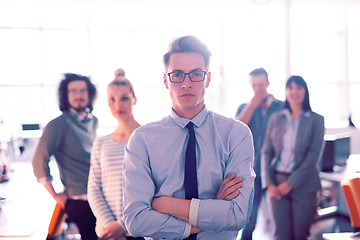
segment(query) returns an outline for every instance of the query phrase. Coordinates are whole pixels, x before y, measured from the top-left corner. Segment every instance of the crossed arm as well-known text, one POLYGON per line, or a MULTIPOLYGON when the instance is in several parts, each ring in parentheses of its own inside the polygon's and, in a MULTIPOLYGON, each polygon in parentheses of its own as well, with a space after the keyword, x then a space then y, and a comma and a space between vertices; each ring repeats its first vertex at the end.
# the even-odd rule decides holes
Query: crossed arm
MULTIPOLYGON (((224 157, 222 162, 226 168, 219 168, 219 162, 215 161, 211 164, 204 161, 204 169, 200 169, 200 174, 203 184, 204 199, 183 200, 185 204, 180 206, 172 204, 171 201, 178 201, 178 199, 166 198, 154 201, 154 197, 167 196, 178 198, 184 198, 181 180, 182 175, 179 171, 181 167, 180 161, 174 161, 175 164, 169 164, 169 161, 157 161, 157 159, 169 159, 168 151, 160 151, 155 153, 147 150, 157 147, 152 139, 146 139, 146 135, 141 132, 135 132, 130 139, 126 148, 124 163, 124 207, 124 220, 126 228, 132 236, 144 236, 156 238, 181 239, 191 230, 191 225, 195 225, 205 231, 204 235, 209 236, 213 233, 218 236, 231 234, 241 229, 246 223, 251 203, 253 184, 255 175, 252 169, 253 155, 252 137, 249 130, 243 125, 234 120, 234 127, 228 137, 229 141, 225 149, 228 155, 218 157, 224 157), (224 188, 219 187, 224 180, 222 176, 228 176, 232 173, 244 179, 243 184, 239 192, 235 192, 234 198, 229 201, 215 199, 216 195, 231 198, 224 188), (192 218, 191 224, 181 219, 189 220, 190 203, 198 203, 198 210, 197 219, 192 218), (212 167, 212 175, 204 173, 205 169, 212 167), (166 214, 175 211, 171 207, 176 207, 180 213, 166 214)), ((211 154, 220 154, 213 150, 211 154)))
MULTIPOLYGON (((191 200, 177 198, 164 196, 165 197, 154 198, 151 205, 153 210, 161 213, 168 214, 184 221, 189 222, 189 218, 190 206, 191 200)), ((236 177, 235 173, 231 173, 222 183, 214 199, 223 200, 231 200, 239 195, 240 191, 238 189, 242 187, 243 183, 242 184, 243 178, 241 177, 236 177)), ((191 234, 203 231, 199 228, 192 226, 191 234)))

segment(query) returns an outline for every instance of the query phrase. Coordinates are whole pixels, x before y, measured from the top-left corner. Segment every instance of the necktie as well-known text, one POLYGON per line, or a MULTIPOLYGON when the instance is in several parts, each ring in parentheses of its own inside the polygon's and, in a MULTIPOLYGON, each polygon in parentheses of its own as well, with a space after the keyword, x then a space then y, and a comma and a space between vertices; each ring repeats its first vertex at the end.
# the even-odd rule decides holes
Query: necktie
MULTIPOLYGON (((187 199, 198 198, 198 187, 197 178, 196 157, 196 153, 195 149, 196 145, 196 140, 194 132, 194 127, 192 122, 189 122, 186 127, 188 128, 189 132, 189 138, 186 150, 185 161, 185 175, 184 179, 185 197, 187 199)), ((186 239, 191 240, 196 240, 196 234, 192 234, 186 239)))

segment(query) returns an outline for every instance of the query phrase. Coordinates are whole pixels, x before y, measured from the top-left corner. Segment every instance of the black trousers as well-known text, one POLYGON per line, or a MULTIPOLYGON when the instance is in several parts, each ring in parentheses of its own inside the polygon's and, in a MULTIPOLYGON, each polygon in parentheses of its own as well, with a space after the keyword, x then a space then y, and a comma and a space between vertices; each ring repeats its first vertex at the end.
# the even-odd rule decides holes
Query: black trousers
POLYGON ((96 219, 90 208, 88 201, 68 199, 65 205, 65 211, 67 215, 69 223, 70 222, 74 222, 77 226, 79 230, 81 237, 82 240, 96 240, 98 239, 95 231, 96 219))

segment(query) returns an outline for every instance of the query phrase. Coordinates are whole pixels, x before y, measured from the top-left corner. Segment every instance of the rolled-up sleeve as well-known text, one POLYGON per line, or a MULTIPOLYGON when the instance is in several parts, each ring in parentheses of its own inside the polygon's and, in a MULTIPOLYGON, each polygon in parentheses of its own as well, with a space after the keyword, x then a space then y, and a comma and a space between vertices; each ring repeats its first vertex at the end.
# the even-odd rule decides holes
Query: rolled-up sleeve
POLYGON ((34 155, 32 163, 34 174, 37 179, 38 183, 47 183, 52 181, 53 179, 50 173, 50 169, 49 164, 50 158, 57 149, 60 144, 62 136, 64 126, 63 122, 58 119, 50 121, 44 129, 42 135, 39 140, 39 142, 34 155))

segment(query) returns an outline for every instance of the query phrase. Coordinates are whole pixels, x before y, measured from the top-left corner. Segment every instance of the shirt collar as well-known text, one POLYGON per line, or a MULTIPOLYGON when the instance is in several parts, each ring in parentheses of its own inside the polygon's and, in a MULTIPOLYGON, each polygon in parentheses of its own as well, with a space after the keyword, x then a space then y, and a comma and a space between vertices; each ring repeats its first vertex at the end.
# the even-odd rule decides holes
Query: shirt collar
MULTIPOLYGON (((286 108, 282 110, 281 113, 284 116, 289 119, 291 119, 291 114, 289 110, 289 109, 286 108)), ((309 118, 310 116, 310 110, 306 111, 301 111, 299 115, 299 118, 306 117, 304 118, 309 118)))
POLYGON ((302 111, 301 113, 302 115, 303 116, 307 118, 310 118, 310 110, 309 110, 305 112, 302 111))
POLYGON ((273 95, 269 95, 271 96, 268 96, 266 100, 266 105, 268 109, 270 106, 271 106, 275 99, 273 95))
POLYGON ((190 119, 180 117, 172 108, 172 110, 170 114, 170 118, 179 126, 182 128, 186 127, 186 126, 190 121, 193 122, 196 127, 200 127, 205 120, 208 114, 208 111, 206 107, 204 105, 204 107, 194 118, 190 120, 190 119))

